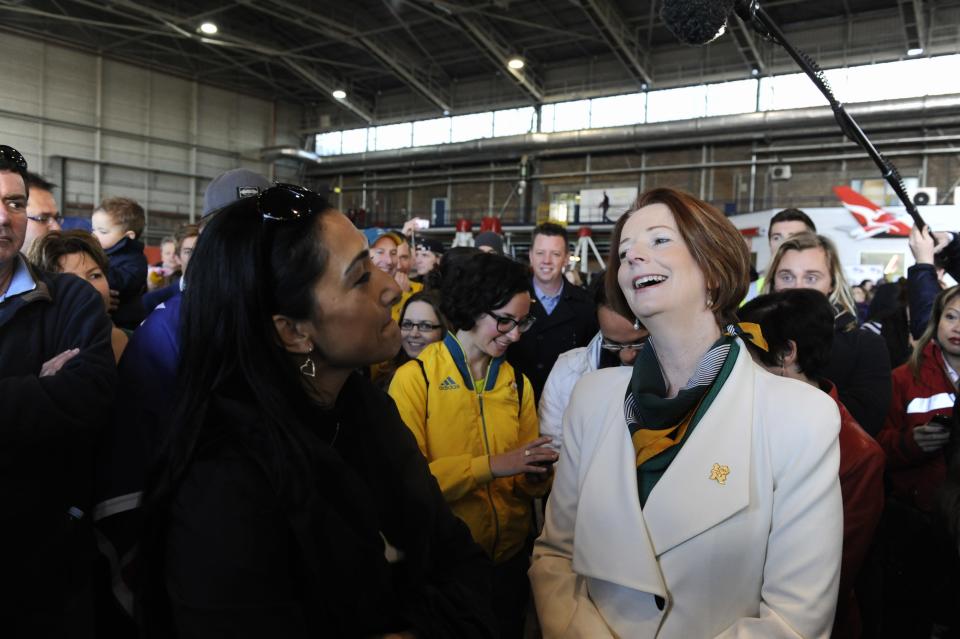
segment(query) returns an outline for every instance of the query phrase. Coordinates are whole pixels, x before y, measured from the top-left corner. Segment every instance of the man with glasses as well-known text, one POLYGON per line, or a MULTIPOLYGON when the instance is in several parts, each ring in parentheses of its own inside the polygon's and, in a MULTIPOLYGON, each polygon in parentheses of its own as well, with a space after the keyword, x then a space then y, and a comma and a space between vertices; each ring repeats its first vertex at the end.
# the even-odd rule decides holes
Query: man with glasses
POLYGON ((0 144, 0 391, 4 412, 0 422, 0 524, 4 542, 0 547, 0 564, 3 574, 0 589, 0 623, 5 636, 58 637, 94 637, 92 575, 96 546, 92 529, 94 453, 100 428, 107 423, 114 400, 116 373, 111 345, 111 325, 99 294, 89 283, 72 275, 44 273, 32 267, 20 252, 28 232, 27 163, 18 151, 0 144))
POLYGON ((606 302, 603 278, 598 278, 595 283, 594 298, 600 330, 586 347, 575 348, 560 355, 548 377, 539 401, 538 412, 540 423, 540 434, 554 438, 551 445, 559 449, 562 444, 562 418, 576 383, 583 375, 598 369, 622 365, 632 366, 640 350, 646 342, 649 333, 643 328, 635 328, 633 322, 614 311, 606 302))
POLYGON ((60 231, 63 220, 52 192, 55 186, 44 178, 32 172, 26 172, 25 181, 28 192, 27 211, 27 229, 22 251, 26 255, 34 241, 44 236, 51 231, 60 231))

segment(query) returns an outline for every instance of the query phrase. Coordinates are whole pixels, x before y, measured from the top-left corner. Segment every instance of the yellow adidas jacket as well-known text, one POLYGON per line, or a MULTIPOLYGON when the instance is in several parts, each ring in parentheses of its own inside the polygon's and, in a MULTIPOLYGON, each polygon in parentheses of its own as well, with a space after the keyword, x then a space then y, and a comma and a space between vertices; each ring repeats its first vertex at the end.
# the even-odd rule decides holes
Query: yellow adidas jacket
POLYGON ((415 436, 444 495, 456 515, 468 525, 474 538, 497 564, 511 558, 521 550, 532 528, 531 500, 548 491, 549 482, 534 484, 527 482, 523 475, 501 478, 493 478, 488 456, 509 451, 538 437, 538 423, 533 393, 529 380, 519 376, 504 358, 493 359, 489 365, 482 392, 476 392, 461 346, 453 335, 449 334, 442 341, 428 345, 417 358, 399 367, 388 389, 405 423, 415 436), (518 393, 518 382, 523 384, 522 393, 518 393))

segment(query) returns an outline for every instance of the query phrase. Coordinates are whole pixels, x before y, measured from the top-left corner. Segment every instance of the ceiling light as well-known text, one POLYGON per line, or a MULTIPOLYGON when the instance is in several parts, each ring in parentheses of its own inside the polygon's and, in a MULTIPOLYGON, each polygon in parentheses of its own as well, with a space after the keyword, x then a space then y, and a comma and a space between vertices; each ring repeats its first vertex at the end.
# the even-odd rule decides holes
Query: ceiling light
POLYGON ((345 91, 341 89, 337 89, 332 92, 332 96, 337 99, 341 100, 345 99, 347 95, 345 91))
POLYGON ((516 70, 520 70, 524 68, 525 62, 522 58, 518 57, 511 57, 507 62, 507 66, 511 69, 516 70))
POLYGON ((908 49, 907 54, 909 56, 917 56, 923 54, 924 50, 923 48, 917 47, 918 48, 914 48, 908 49))
POLYGON ((209 35, 213 35, 218 32, 218 28, 216 24, 211 22, 205 22, 200 25, 199 30, 203 33, 209 35))
POLYGON ((758 67, 752 67, 751 70, 751 75, 755 77, 759 75, 760 72, 758 67))

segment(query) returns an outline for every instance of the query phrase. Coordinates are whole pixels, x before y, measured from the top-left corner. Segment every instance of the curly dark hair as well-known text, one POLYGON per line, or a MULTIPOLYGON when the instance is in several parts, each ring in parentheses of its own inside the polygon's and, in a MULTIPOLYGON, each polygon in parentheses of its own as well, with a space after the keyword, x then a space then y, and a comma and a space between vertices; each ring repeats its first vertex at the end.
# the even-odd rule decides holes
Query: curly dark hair
POLYGON ((453 330, 471 330, 481 314, 503 307, 517 294, 524 292, 532 293, 530 271, 527 266, 500 255, 478 252, 460 260, 440 263, 440 272, 441 311, 449 322, 453 330))

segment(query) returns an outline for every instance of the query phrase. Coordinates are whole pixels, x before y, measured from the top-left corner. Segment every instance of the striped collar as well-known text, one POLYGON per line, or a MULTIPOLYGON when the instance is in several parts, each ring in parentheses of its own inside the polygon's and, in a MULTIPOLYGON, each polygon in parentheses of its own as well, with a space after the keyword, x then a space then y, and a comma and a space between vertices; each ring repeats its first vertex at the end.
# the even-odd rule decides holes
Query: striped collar
POLYGON ((687 383, 682 387, 675 398, 665 398, 666 386, 652 337, 634 362, 634 372, 624 400, 624 409, 627 426, 631 434, 641 428, 658 430, 672 428, 698 404, 719 374, 730 354, 734 338, 725 335, 713 345, 701 359, 687 383))

